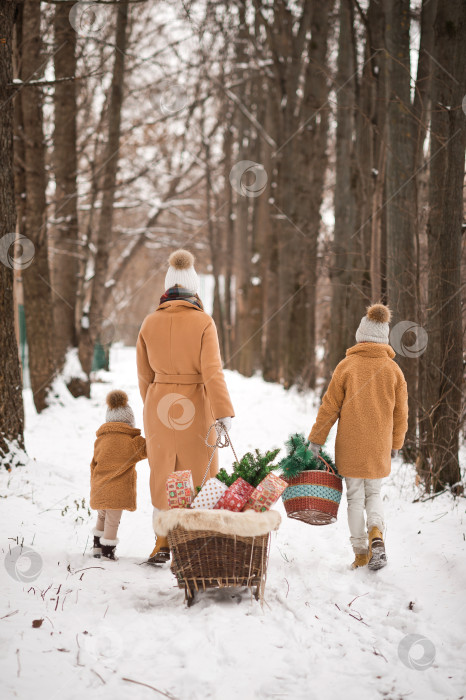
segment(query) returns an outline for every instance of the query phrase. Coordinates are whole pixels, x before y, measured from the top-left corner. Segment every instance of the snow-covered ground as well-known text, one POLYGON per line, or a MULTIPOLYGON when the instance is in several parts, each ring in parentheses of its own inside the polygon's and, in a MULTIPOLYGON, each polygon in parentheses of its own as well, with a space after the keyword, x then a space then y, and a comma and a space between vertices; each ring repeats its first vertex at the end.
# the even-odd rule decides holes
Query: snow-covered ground
MULTIPOLYGON (((397 462, 384 490, 389 566, 378 572, 349 570, 351 556, 343 497, 337 524, 316 528, 286 518, 282 505, 283 524, 272 540, 264 607, 245 592, 210 591, 188 610, 168 566, 156 568, 141 565, 153 546, 147 460, 138 465, 138 511, 123 514, 117 563, 96 561, 89 556, 94 515, 88 515, 90 461, 95 431, 105 419, 104 395, 113 387, 127 390, 141 428, 142 407, 136 385, 134 348, 115 348, 111 357, 112 370, 93 386, 92 400, 74 400, 64 391, 58 391, 56 403, 40 416, 35 415, 30 395, 26 395, 27 447, 31 460, 26 467, 0 474, 1 515, 0 694, 2 698, 76 700, 88 697, 110 700, 164 697, 181 700, 252 700, 256 698, 291 698, 295 700, 458 699, 466 695, 466 536, 465 499, 454 502, 446 496, 417 504, 412 469, 397 462), (14 562, 17 543, 33 551, 14 562), (44 620, 39 627, 33 627, 33 620, 44 620)), ((237 412, 231 435, 238 453, 282 445, 292 431, 308 431, 318 409, 312 394, 301 395, 255 378, 248 379, 227 371, 227 380, 237 412)), ((221 465, 231 464, 231 455, 221 453, 221 465)))

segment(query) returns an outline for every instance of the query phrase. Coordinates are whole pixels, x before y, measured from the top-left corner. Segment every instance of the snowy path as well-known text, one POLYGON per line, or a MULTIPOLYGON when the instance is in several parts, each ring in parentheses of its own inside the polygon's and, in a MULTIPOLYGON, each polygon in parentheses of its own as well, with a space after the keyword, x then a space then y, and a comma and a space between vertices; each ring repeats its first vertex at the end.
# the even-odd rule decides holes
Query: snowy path
MULTIPOLYGON (((188 610, 167 566, 157 569, 139 565, 153 545, 147 461, 138 465, 138 511, 123 514, 117 564, 89 558, 90 532, 95 520, 87 515, 89 466, 95 430, 104 421, 104 396, 111 387, 127 390, 141 428, 141 404, 137 390, 133 349, 117 348, 112 355, 113 371, 93 387, 93 400, 73 400, 62 393, 44 416, 36 415, 27 396, 27 445, 31 460, 28 467, 0 475, 2 538, 0 629, 0 693, 2 698, 76 700, 88 697, 110 700, 167 697, 179 700, 252 700, 256 698, 292 698, 296 700, 363 700, 408 698, 454 700, 466 696, 466 523, 464 498, 456 504, 443 496, 426 503, 412 504, 415 495, 410 468, 397 464, 385 490, 389 567, 379 572, 349 571, 351 556, 343 497, 338 523, 317 529, 286 518, 282 506, 283 524, 272 540, 264 609, 247 594, 211 591, 188 610), (18 541, 38 553, 39 576, 22 582, 6 571, 7 553, 18 541), (435 648, 435 660, 423 670, 411 669, 398 655, 409 648, 411 633, 426 638, 426 658, 435 648), (44 621, 38 629, 31 625, 35 619, 44 621)), ((307 432, 317 411, 312 397, 284 391, 281 387, 227 372, 227 379, 237 413, 232 434, 237 452, 280 445, 295 430, 307 432)), ((422 658, 423 650, 419 645, 411 647, 411 660, 422 658)), ((231 463, 230 456, 221 454, 222 465, 231 463)), ((21 559, 19 569, 24 572, 30 563, 21 559)))

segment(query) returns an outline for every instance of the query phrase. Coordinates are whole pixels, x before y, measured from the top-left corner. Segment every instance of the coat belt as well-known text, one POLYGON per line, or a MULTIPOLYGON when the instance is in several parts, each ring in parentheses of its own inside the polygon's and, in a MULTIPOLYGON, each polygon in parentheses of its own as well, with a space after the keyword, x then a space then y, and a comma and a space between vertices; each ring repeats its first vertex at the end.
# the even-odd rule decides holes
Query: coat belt
POLYGON ((186 385, 193 384, 200 384, 204 382, 202 374, 166 374, 156 373, 154 379, 154 383, 167 384, 182 384, 186 385))

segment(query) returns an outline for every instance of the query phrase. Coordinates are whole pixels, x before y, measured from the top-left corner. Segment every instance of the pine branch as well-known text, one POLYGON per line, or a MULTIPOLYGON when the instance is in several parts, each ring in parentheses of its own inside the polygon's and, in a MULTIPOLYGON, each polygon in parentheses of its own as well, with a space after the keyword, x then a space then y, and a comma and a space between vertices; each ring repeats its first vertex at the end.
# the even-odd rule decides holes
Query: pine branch
POLYGON ((233 473, 229 474, 225 469, 221 469, 217 475, 217 478, 228 486, 230 486, 239 478, 243 479, 251 485, 255 487, 272 471, 279 467, 273 463, 281 448, 268 451, 263 455, 257 448, 254 453, 249 452, 244 455, 239 462, 234 463, 233 468, 233 473))
MULTIPOLYGON (((309 442, 303 434, 296 433, 290 436, 286 443, 287 456, 281 460, 278 466, 282 469, 282 477, 291 478, 295 477, 303 471, 312 470, 326 471, 327 467, 325 463, 313 455, 309 449, 309 442)), ((330 455, 321 449, 319 456, 327 462, 332 472, 338 474, 336 467, 330 455)))

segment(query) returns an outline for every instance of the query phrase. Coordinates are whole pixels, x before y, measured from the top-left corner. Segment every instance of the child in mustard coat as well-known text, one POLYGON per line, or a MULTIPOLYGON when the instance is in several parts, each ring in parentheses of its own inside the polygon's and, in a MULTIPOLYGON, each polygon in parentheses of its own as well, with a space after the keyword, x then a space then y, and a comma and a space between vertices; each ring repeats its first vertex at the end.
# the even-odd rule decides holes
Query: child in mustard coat
POLYGON ((118 543, 117 532, 123 510, 136 511, 136 475, 135 464, 146 457, 146 442, 134 425, 134 414, 128 403, 128 397, 125 392, 117 390, 108 393, 107 400, 106 422, 98 429, 91 466, 91 487, 90 504, 92 509, 98 510, 97 524, 93 532, 94 536, 93 556, 97 558, 103 557, 112 560, 116 560, 115 549, 118 543))
POLYGON ((388 308, 380 303, 369 307, 356 332, 357 344, 347 350, 346 357, 336 367, 309 437, 311 450, 316 457, 324 443, 333 424, 339 419, 335 447, 335 461, 339 472, 345 479, 347 491, 349 529, 355 558, 352 568, 368 565, 373 570, 381 568, 387 563, 383 538, 384 520, 381 492, 382 479, 391 473, 391 459, 403 445, 408 423, 407 386, 401 369, 393 360, 395 353, 389 344, 389 322, 392 314, 388 308), (366 532, 365 512, 367 517, 366 532))

